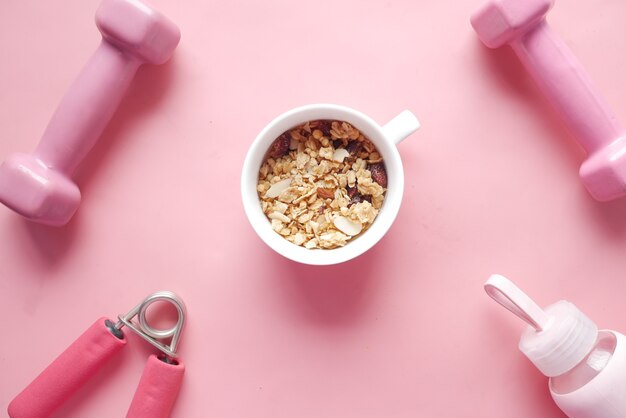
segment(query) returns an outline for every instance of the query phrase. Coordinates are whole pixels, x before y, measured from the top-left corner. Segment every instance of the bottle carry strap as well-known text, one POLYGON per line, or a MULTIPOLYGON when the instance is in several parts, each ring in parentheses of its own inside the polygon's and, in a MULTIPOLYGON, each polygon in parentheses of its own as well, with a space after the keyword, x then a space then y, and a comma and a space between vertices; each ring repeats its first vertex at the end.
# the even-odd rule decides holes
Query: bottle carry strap
POLYGON ((487 281, 484 286, 485 290, 489 296, 501 305, 533 327, 537 331, 543 331, 548 324, 550 319, 543 309, 539 306, 527 295, 512 282, 503 276, 499 275, 492 275, 487 281))

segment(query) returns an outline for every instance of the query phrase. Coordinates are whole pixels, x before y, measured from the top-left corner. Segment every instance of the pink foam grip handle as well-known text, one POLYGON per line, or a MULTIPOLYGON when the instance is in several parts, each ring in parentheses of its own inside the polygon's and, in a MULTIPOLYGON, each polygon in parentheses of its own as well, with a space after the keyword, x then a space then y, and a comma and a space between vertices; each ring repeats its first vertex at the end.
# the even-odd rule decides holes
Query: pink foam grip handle
POLYGON ((126 340, 115 337, 105 325, 106 318, 100 318, 75 341, 38 376, 9 404, 8 413, 11 418, 42 418, 47 417, 84 384, 108 360, 125 346, 126 340))
POLYGON ((168 418, 178 394, 182 381, 185 369, 185 365, 181 363, 175 364, 168 364, 158 359, 156 355, 151 355, 148 360, 137 389, 127 414, 127 418, 168 418))

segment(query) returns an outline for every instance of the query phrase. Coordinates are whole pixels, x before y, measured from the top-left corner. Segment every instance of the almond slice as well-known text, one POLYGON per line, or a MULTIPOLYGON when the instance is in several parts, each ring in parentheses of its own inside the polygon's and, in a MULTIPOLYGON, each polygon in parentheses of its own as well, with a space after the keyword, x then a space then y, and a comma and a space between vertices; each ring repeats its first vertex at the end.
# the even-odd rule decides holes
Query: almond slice
POLYGON ((284 191, 290 187, 292 180, 291 178, 286 178, 288 179, 282 180, 274 184, 269 188, 265 194, 266 199, 267 198, 275 198, 281 195, 284 191))
POLYGON ((336 216, 333 220, 335 227, 347 235, 352 236, 356 236, 362 231, 362 227, 361 223, 354 221, 342 216, 336 216))
POLYGON ((272 219, 276 219, 284 223, 288 223, 292 220, 289 217, 277 211, 274 211, 268 215, 268 218, 272 219))
POLYGON ((332 159, 337 162, 343 162, 344 159, 350 155, 349 151, 344 148, 339 148, 334 151, 332 159))

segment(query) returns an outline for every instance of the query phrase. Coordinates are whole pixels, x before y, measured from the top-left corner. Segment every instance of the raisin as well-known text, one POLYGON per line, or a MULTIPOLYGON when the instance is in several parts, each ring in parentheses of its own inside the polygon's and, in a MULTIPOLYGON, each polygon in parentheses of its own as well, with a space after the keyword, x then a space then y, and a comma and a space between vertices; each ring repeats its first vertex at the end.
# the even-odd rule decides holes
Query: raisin
POLYGON ((350 154, 353 157, 357 155, 360 151, 362 147, 362 146, 361 142, 354 140, 349 142, 346 148, 346 149, 350 154))
POLYGON ((348 207, 350 207, 354 205, 355 204, 360 203, 363 201, 361 195, 358 194, 351 198, 351 199, 348 204, 348 207))

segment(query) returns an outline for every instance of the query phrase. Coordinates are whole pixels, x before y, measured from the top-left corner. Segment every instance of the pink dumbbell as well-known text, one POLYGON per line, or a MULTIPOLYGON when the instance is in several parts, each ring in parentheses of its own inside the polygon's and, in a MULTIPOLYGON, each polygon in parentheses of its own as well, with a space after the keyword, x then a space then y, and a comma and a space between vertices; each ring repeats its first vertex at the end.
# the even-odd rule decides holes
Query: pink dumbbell
POLYGON ((493 49, 509 44, 560 114, 589 155, 580 168, 580 175, 585 186, 595 199, 602 201, 612 200, 626 194, 626 135, 611 111, 598 94, 584 69, 564 42, 550 28, 545 19, 546 14, 554 4, 554 0, 492 0, 471 17, 471 22, 483 43, 493 49))
POLYGON ((17 153, 9 157, 0 168, 0 201, 12 209, 31 220, 50 225, 65 225, 77 210, 81 197, 80 190, 70 177, 81 161, 91 149, 114 113, 139 66, 143 64, 163 64, 170 58, 180 39, 180 32, 176 25, 156 11, 137 0, 103 0, 96 14, 96 24, 102 34, 102 42, 64 97, 48 125, 34 154, 17 153))

